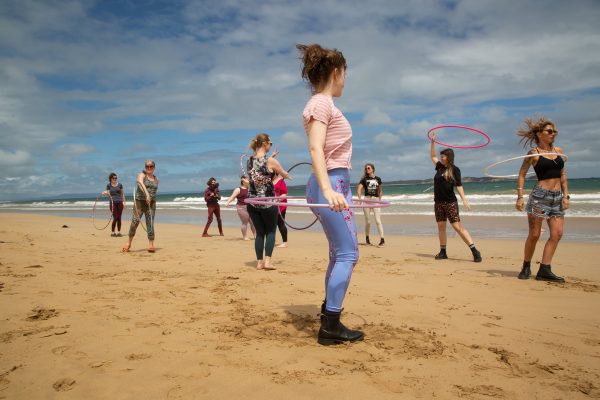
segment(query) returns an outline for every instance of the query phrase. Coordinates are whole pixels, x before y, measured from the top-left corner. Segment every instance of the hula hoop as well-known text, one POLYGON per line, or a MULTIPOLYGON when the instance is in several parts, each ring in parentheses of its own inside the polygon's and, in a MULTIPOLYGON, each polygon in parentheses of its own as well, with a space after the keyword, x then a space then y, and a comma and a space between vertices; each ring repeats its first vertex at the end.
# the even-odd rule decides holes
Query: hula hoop
MULTIPOLYGON (((297 200, 301 199, 305 201, 305 197, 301 196, 295 196, 283 197, 277 196, 279 197, 262 197, 248 198, 244 201, 249 204, 275 206, 283 205, 289 207, 321 208, 329 208, 329 204, 324 204, 318 203, 314 204, 304 203, 287 203, 279 201, 282 199, 288 199, 297 200)), ((385 208, 390 206, 391 202, 368 199, 364 199, 352 198, 352 202, 361 203, 363 204, 350 204, 348 208, 385 208)))
MULTIPOLYGON (((138 188, 139 182, 135 182, 137 183, 134 185, 133 204, 133 213, 137 215, 136 199, 136 195, 138 188)), ((148 205, 148 214, 150 222, 150 225, 153 226, 153 220, 152 211, 150 205, 148 205)), ((141 213, 138 217, 140 220, 140 224, 146 233, 148 230, 143 221, 141 218, 141 213)))
POLYGON ((249 156, 246 154, 242 154, 240 157, 240 167, 243 175, 248 176, 248 175, 245 170, 243 166, 243 159, 249 156))
POLYGON ((96 199, 92 210, 92 222, 95 229, 100 230, 104 230, 110 223, 112 219, 113 215, 112 216, 113 202, 112 198, 109 194, 108 196, 110 201, 110 209, 109 207, 110 212, 110 216, 107 222, 102 228, 98 228, 96 224, 95 215, 96 207, 98 200, 104 195, 100 194, 96 199))
POLYGON ((518 174, 504 175, 492 175, 487 172, 495 166, 519 159, 524 159, 534 157, 539 157, 545 155, 555 155, 561 157, 567 162, 568 158, 565 154, 552 152, 553 153, 545 153, 529 154, 515 157, 493 163, 484 168, 483 173, 486 176, 492 178, 504 179, 508 179, 515 178, 519 176, 518 174))
POLYGON ((468 146, 458 145, 453 145, 441 142, 435 140, 433 141, 439 145, 444 146, 452 148, 465 149, 471 149, 480 148, 485 146, 489 144, 491 140, 487 134, 481 130, 474 128, 466 126, 454 125, 442 125, 431 128, 427 133, 427 137, 431 140, 431 132, 439 129, 448 128, 464 129, 472 131, 478 133, 487 139, 486 140, 485 144, 468 146))
MULTIPOLYGON (((303 230, 307 229, 311 227, 318 221, 318 217, 315 216, 315 219, 308 225, 304 227, 296 227, 288 223, 284 217, 283 219, 285 224, 292 229, 299 230, 303 230)), ((288 173, 292 171, 295 167, 302 165, 308 165, 312 166, 312 163, 306 162, 299 162, 288 169, 288 173)), ((278 208, 279 215, 281 215, 281 210, 278 208)), ((288 198, 287 195, 286 198, 288 198)))

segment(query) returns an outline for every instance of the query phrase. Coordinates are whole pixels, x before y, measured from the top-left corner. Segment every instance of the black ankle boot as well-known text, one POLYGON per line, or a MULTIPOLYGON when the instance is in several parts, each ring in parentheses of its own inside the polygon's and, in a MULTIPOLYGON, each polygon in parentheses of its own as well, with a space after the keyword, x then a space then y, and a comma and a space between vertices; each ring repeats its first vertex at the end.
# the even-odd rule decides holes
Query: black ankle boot
POLYGON ((445 250, 441 250, 436 256, 435 254, 435 259, 438 260, 444 259, 448 259, 448 257, 445 250))
POLYGON ((531 275, 530 262, 525 262, 524 260, 523 264, 522 269, 518 276, 518 279, 523 279, 521 280, 529 279, 531 275))
POLYGON ((472 253, 474 262, 481 262, 482 260, 481 253, 475 248, 473 248, 471 249, 472 253))
POLYGON ((357 330, 351 330, 345 327, 340 321, 340 312, 333 312, 325 310, 321 317, 321 326, 318 333, 318 343, 322 345, 329 345, 340 344, 344 342, 352 342, 364 339, 364 333, 357 330))
POLYGON ((536 280, 546 281, 558 283, 563 283, 565 282, 564 278, 555 275, 551 270, 551 266, 549 265, 540 264, 540 267, 538 271, 536 276, 536 280))
POLYGON ((367 234, 366 239, 366 244, 369 245, 371 244, 369 236, 367 234))

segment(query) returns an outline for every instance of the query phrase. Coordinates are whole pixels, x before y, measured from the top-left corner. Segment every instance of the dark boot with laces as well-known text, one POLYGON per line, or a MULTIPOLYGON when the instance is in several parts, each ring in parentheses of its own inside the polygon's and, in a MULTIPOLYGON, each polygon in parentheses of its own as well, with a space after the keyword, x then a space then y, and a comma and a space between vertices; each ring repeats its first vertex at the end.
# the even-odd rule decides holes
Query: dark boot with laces
POLYGON ((550 265, 540 264, 540 267, 538 271, 536 276, 536 280, 546 281, 550 282, 559 283, 564 283, 565 279, 556 275, 551 271, 551 267, 550 265))
POLYGON ((530 278, 531 274, 530 262, 528 262, 524 261, 523 264, 522 269, 518 276, 518 279, 525 280, 530 278))

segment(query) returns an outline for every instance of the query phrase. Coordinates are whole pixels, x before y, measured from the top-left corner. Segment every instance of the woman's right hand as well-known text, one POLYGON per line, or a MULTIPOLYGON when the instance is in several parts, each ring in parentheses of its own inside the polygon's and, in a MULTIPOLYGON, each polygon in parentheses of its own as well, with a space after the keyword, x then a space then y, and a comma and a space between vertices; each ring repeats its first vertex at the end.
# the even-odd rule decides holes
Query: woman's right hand
POLYGON ((150 195, 148 194, 146 194, 146 200, 147 204, 150 204, 150 195))
POLYGON ((518 211, 523 211, 524 207, 524 201, 522 197, 518 198, 517 198, 516 202, 515 207, 518 211))
POLYGON ((323 195, 327 201, 330 209, 334 211, 341 212, 342 210, 349 209, 349 207, 344 195, 340 193, 336 192, 332 189, 324 192, 323 195))

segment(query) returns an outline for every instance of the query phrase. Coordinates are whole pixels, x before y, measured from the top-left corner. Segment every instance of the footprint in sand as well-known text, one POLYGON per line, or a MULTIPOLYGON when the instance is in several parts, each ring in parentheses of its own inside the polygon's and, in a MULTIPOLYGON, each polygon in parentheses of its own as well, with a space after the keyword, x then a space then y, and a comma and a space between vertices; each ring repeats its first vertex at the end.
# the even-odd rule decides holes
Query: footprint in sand
POLYGON ((144 353, 141 353, 137 354, 134 353, 130 354, 125 357, 126 359, 131 361, 138 360, 147 359, 152 357, 152 355, 144 353))
POLYGON ((56 317, 60 314, 54 309, 48 309, 41 307, 37 307, 32 310, 32 314, 27 317, 26 320, 30 321, 47 320, 54 317, 56 317))
POLYGON ((76 382, 74 379, 70 378, 62 378, 64 379, 57 380, 53 385, 54 390, 58 392, 72 390, 76 382))

